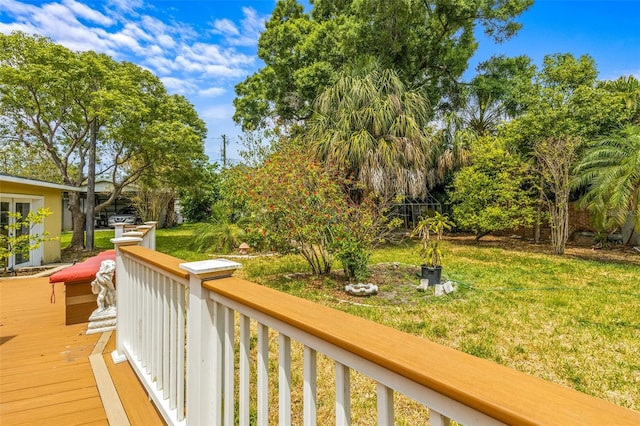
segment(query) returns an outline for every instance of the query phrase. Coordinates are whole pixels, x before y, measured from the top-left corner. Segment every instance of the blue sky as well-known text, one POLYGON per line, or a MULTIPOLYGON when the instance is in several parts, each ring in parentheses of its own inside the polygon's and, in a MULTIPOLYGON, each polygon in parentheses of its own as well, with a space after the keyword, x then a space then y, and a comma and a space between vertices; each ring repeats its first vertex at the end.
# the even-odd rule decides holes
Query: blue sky
MULTIPOLYGON (((158 0, 0 0, 0 32, 7 33, 16 30, 44 35, 73 50, 92 50, 107 53, 117 60, 127 60, 149 69, 161 78, 170 93, 180 93, 191 101, 208 127, 206 151, 212 162, 221 158, 221 135, 226 134, 231 143, 227 151, 230 159, 237 159, 237 137, 240 132, 231 119, 233 111, 234 86, 263 65, 256 55, 258 36, 275 5, 275 0, 184 0, 180 1, 158 0)), ((640 0, 536 0, 533 6, 517 20, 525 26, 514 39, 498 45, 480 36, 480 46, 465 76, 471 78, 476 64, 496 54, 511 56, 527 54, 539 65, 545 55, 556 53, 588 54, 595 59, 601 79, 614 79, 622 75, 633 75, 640 79, 640 0)))

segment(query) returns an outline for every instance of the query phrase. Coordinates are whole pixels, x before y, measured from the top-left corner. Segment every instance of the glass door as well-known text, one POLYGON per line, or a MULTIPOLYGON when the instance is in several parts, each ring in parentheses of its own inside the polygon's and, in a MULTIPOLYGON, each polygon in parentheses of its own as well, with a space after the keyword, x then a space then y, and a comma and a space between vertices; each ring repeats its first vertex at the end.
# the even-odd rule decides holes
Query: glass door
MULTIPOLYGON (((43 203, 37 199, 19 198, 8 198, 2 197, 0 204, 0 232, 6 237, 12 238, 15 237, 26 236, 33 232, 38 233, 42 233, 42 226, 37 224, 33 230, 29 226, 15 227, 16 221, 17 220, 14 214, 19 214, 21 218, 26 218, 32 208, 37 208, 43 203)), ((13 248, 14 255, 7 260, 6 265, 0 264, 2 268, 33 266, 41 261, 42 255, 42 247, 31 251, 27 248, 30 243, 30 239, 25 239, 21 244, 27 249, 16 252, 16 247, 13 248)), ((3 239, 2 243, 6 249, 9 243, 3 239)))

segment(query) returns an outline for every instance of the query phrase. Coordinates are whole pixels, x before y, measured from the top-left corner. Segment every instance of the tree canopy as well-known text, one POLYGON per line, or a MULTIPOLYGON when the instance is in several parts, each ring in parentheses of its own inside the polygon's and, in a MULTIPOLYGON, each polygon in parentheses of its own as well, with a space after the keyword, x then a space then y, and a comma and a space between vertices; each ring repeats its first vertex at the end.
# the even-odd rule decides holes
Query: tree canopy
POLYGON ((314 99, 329 85, 334 83, 343 68, 372 59, 378 61, 383 68, 394 69, 409 88, 418 88, 424 92, 431 105, 438 105, 444 98, 454 102, 458 94, 458 83, 477 47, 474 33, 478 25, 482 25, 486 33, 498 40, 508 39, 521 27, 514 19, 532 4, 532 0, 468 0, 452 2, 448 0, 413 1, 409 0, 335 1, 311 0, 312 9, 308 12, 295 0, 279 0, 259 40, 258 56, 264 61, 265 66, 236 86, 235 112, 234 119, 246 131, 270 125, 283 125, 288 128, 311 116, 314 99))
POLYGON ((408 90, 394 70, 373 68, 343 75, 318 97, 314 105, 314 114, 308 121, 308 130, 305 135, 317 157, 324 163, 340 168, 370 190, 386 196, 401 194, 422 195, 426 188, 426 174, 431 146, 431 132, 429 127, 430 107, 421 92, 408 90))
POLYGON ((471 164, 458 171, 454 178, 451 196, 454 218, 461 229, 473 231, 477 239, 493 231, 510 230, 532 225, 535 218, 535 188, 532 170, 528 164, 505 149, 503 142, 496 138, 487 137, 478 139, 472 146, 471 164))
MULTIPOLYGON (((96 159, 96 175, 112 182, 114 189, 109 199, 94 210, 101 211, 118 196, 124 187, 143 177, 163 175, 172 178, 186 178, 188 171, 205 160, 203 144, 207 129, 193 107, 184 97, 167 94, 160 80, 150 72, 128 62, 118 62, 105 55, 92 52, 73 52, 43 37, 16 32, 9 35, 0 35, 0 123, 3 146, 28 147, 46 154, 47 161, 53 164, 65 184, 80 188, 88 183, 90 148, 95 145, 96 159)), ((73 247, 78 248, 83 245, 83 227, 85 211, 81 208, 79 193, 70 193, 70 204, 74 226, 73 247)))

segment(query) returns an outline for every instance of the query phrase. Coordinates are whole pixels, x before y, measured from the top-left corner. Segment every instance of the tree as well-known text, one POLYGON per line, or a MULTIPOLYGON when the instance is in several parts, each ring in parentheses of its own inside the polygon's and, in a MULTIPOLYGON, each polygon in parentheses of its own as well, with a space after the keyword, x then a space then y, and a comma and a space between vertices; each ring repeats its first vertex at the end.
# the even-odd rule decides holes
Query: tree
POLYGON ((569 237, 569 213, 568 208, 571 188, 570 184, 571 170, 577 157, 577 150, 582 143, 579 138, 565 135, 560 137, 550 137, 546 140, 538 141, 535 146, 535 153, 546 188, 542 191, 549 213, 551 221, 551 237, 553 253, 559 255, 564 254, 565 245, 569 237))
MULTIPOLYGON (((168 96, 157 76, 131 63, 119 63, 104 55, 88 52, 75 53, 42 37, 13 33, 0 36, 0 124, 3 128, 4 144, 32 148, 44 153, 57 170, 63 183, 80 188, 87 184, 91 176, 100 176, 111 181, 114 189, 107 201, 95 207, 95 212, 101 211, 114 201, 125 187, 145 176, 167 176, 186 177, 193 165, 204 160, 203 140, 206 134, 204 123, 198 117, 192 105, 181 96, 168 96), (94 156, 89 153, 95 150, 95 170, 89 166, 94 156)), ((84 221, 88 212, 82 209, 80 191, 69 193, 69 204, 73 219, 73 235, 70 248, 77 249, 83 246, 85 221, 88 229, 92 227, 92 220, 84 221)))
POLYGON ((636 78, 630 75, 631 76, 623 76, 613 81, 604 81, 599 83, 599 86, 612 95, 620 97, 622 102, 624 103, 625 109, 629 114, 629 124, 640 125, 640 81, 636 78))
POLYGON ((47 208, 39 208, 36 212, 30 211, 25 218, 20 212, 8 212, 9 223, 0 230, 0 258, 3 262, 4 274, 6 275, 9 263, 9 259, 17 254, 28 255, 30 251, 35 250, 45 242, 53 239, 48 237, 47 231, 41 234, 33 232, 34 227, 42 222, 48 216, 53 213, 47 208))
POLYGON ((317 158, 324 163, 344 170, 348 176, 352 176, 369 191, 374 191, 389 197, 397 194, 424 195, 431 145, 429 125, 430 110, 427 102, 420 92, 408 90, 395 72, 389 69, 374 69, 365 69, 362 75, 357 72, 343 75, 320 95, 314 105, 314 115, 310 118, 305 138, 309 141, 317 158))
POLYGON ((334 83, 345 68, 369 59, 377 60, 383 68, 394 69, 408 87, 422 89, 431 106, 438 105, 443 98, 454 103, 458 93, 458 83, 477 47, 475 36, 476 27, 482 24, 486 33, 498 40, 504 40, 515 34, 521 25, 512 20, 532 4, 532 0, 466 0, 454 2, 438 0, 418 1, 399 0, 341 1, 313 0, 308 14, 296 0, 280 0, 260 37, 258 55, 265 63, 264 67, 236 86, 235 113, 234 118, 246 131, 273 124, 287 127, 298 124, 310 117, 314 99, 328 86, 334 83))
POLYGON ((282 252, 297 252, 305 258, 314 274, 325 274, 331 271, 332 257, 329 248, 331 241, 330 229, 332 224, 341 222, 340 218, 346 213, 344 195, 336 177, 316 163, 309 161, 308 156, 292 150, 275 154, 260 168, 246 175, 244 181, 238 182, 237 196, 245 198, 247 210, 251 215, 252 225, 247 228, 247 234, 258 233, 267 240, 271 247, 282 252))
POLYGON ((243 148, 239 150, 239 154, 242 159, 244 164, 250 167, 260 167, 277 148, 277 142, 276 135, 270 130, 264 130, 262 131, 256 130, 254 131, 246 131, 238 137, 238 142, 243 148))
POLYGON ((620 99, 609 95, 606 91, 596 85, 597 72, 593 59, 585 55, 577 59, 568 53, 545 56, 542 69, 537 72, 533 80, 532 89, 524 98, 522 104, 527 107, 522 114, 505 124, 500 133, 500 137, 508 141, 511 150, 518 153, 526 160, 531 160, 538 173, 539 203, 540 212, 546 208, 550 214, 554 254, 562 254, 569 234, 568 223, 569 180, 566 174, 572 167, 584 148, 583 141, 610 132, 626 120, 628 116, 620 99))
MULTIPOLYGON (((631 214, 635 228, 640 228, 640 126, 627 126, 622 132, 601 139, 589 148, 574 170, 573 188, 586 187, 586 192, 580 202, 581 206, 585 207, 595 215, 604 226, 610 231, 623 225, 631 214)), ((632 232, 629 236, 627 243, 631 240, 632 232)))
POLYGON ((268 247, 284 252, 294 252, 303 256, 314 274, 325 274, 331 272, 333 256, 341 260, 347 276, 362 278, 366 273, 366 265, 372 249, 381 242, 397 222, 388 220, 384 215, 384 203, 369 197, 356 204, 348 196, 346 190, 354 185, 335 171, 315 162, 297 146, 289 145, 273 155, 262 167, 243 174, 243 180, 235 176, 236 197, 244 200, 244 210, 249 214, 250 222, 247 226, 247 238, 255 244, 260 240, 265 240, 268 247))
POLYGON ((459 170, 455 175, 450 200, 453 204, 453 213, 455 221, 460 228, 473 231, 477 240, 491 232, 518 228, 524 226, 531 226, 535 218, 535 190, 533 173, 528 164, 504 148, 498 139, 489 137, 480 139, 472 145, 471 164, 459 170))
POLYGON ((220 188, 221 182, 221 176, 218 163, 206 165, 202 171, 202 176, 197 185, 180 189, 179 194, 179 199, 180 211, 187 222, 204 222, 211 219, 212 209, 215 203, 221 200, 220 188))
POLYGON ((452 172, 463 166, 468 165, 469 161, 469 148, 471 144, 477 137, 472 131, 464 127, 464 123, 460 115, 454 112, 450 112, 443 115, 442 120, 443 126, 434 133, 432 141, 432 147, 428 163, 434 165, 427 171, 427 188, 434 188, 436 185, 448 182, 452 172))
POLYGON ((500 55, 483 62, 477 66, 477 75, 470 81, 469 93, 476 98, 478 105, 496 103, 500 105, 503 113, 508 117, 516 117, 526 110, 527 102, 527 97, 531 95, 533 88, 533 81, 537 68, 531 63, 531 59, 527 56, 507 57, 500 55))

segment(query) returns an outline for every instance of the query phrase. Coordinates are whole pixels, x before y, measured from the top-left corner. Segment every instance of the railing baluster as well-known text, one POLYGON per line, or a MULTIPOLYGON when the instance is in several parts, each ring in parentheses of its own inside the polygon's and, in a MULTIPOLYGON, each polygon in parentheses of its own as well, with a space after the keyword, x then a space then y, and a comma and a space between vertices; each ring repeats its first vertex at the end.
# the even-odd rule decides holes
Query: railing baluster
POLYGON ((268 426, 269 398, 268 369, 269 342, 268 327, 259 322, 257 326, 258 330, 257 364, 257 418, 258 426, 268 426))
POLYGON ((162 278, 161 296, 162 300, 162 312, 164 313, 162 316, 162 335, 163 341, 162 352, 162 383, 163 397, 165 400, 169 398, 170 393, 170 361, 171 357, 170 346, 170 317, 171 313, 169 297, 170 299, 169 289, 171 288, 168 277, 164 276, 162 278))
POLYGON ((185 329, 186 325, 185 312, 185 289, 178 285, 177 292, 177 349, 178 353, 176 369, 177 377, 177 403, 176 407, 178 420, 182 421, 185 417, 185 357, 186 353, 185 344, 185 329))
POLYGON ((429 412, 429 426, 450 426, 451 423, 449 418, 439 413, 432 409, 430 409, 429 412))
POLYGON ((213 414, 212 423, 217 425, 222 424, 223 404, 224 370, 223 360, 225 335, 225 309, 224 305, 214 302, 214 327, 216 339, 215 340, 215 350, 213 354, 214 360, 214 374, 216 382, 221 385, 214 387, 213 394, 213 414))
POLYGON ((150 271, 151 277, 151 298, 150 302, 151 308, 151 322, 150 326, 151 342, 150 351, 151 367, 150 372, 152 379, 156 379, 156 389, 161 389, 161 383, 158 378, 159 374, 159 368, 161 351, 157 349, 162 347, 159 328, 162 322, 161 318, 159 314, 160 310, 159 305, 159 273, 156 271, 150 271))
POLYGON ((291 338, 281 333, 279 335, 279 390, 279 425, 283 426, 287 426, 291 425, 291 338))
POLYGON ((304 372, 303 405, 303 417, 304 425, 309 426, 315 426, 317 419, 317 403, 316 399, 317 395, 316 389, 317 375, 317 354, 315 350, 305 345, 304 350, 304 372))
POLYGON ((346 366, 336 361, 335 366, 336 384, 335 382, 336 390, 336 425, 341 426, 348 426, 350 423, 350 369, 346 366))
POLYGON ((240 426, 249 426, 250 400, 250 318, 244 315, 240 315, 240 355, 239 388, 239 422, 240 426))
POLYGON ((381 426, 394 425, 394 410, 393 393, 393 389, 387 387, 380 383, 376 383, 377 393, 377 403, 378 425, 381 426))
POLYGON ((144 267, 142 269, 142 288, 140 300, 140 305, 139 332, 141 345, 140 358, 141 364, 147 374, 149 373, 148 368, 148 333, 146 332, 148 316, 148 303, 146 303, 148 299, 149 287, 148 268, 144 267))
POLYGON ((225 331, 224 354, 224 425, 230 425, 234 424, 234 378, 234 325, 234 311, 226 306, 225 309, 225 331))
POLYGON ((146 361, 146 370, 147 374, 152 375, 153 359, 153 318, 153 286, 153 272, 150 268, 145 268, 146 293, 145 298, 145 317, 143 321, 144 328, 143 337, 145 340, 145 352, 144 357, 146 361))
POLYGON ((177 293, 178 289, 176 286, 172 285, 169 290, 168 294, 169 298, 170 309, 169 322, 170 320, 169 329, 170 327, 169 344, 170 362, 169 366, 170 370, 169 383, 169 399, 170 409, 175 410, 177 406, 177 388, 178 374, 182 373, 177 371, 178 345, 177 341, 178 317, 177 293))
POLYGON ((140 362, 142 358, 142 318, 141 318, 143 311, 142 309, 143 305, 142 296, 144 291, 143 266, 140 264, 136 264, 136 275, 137 279, 136 286, 136 293, 135 297, 136 301, 136 309, 134 313, 135 321, 134 325, 135 329, 135 346, 137 360, 140 362))

